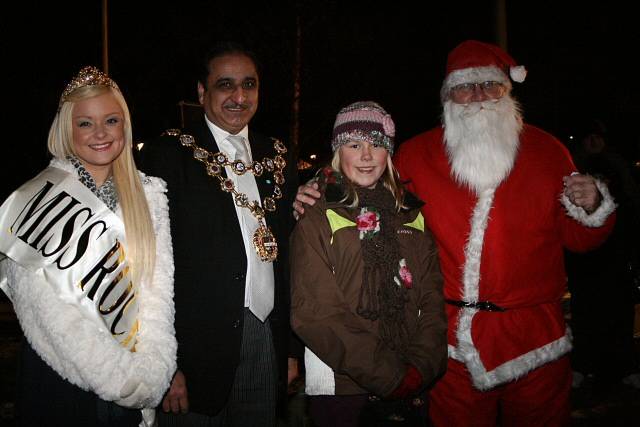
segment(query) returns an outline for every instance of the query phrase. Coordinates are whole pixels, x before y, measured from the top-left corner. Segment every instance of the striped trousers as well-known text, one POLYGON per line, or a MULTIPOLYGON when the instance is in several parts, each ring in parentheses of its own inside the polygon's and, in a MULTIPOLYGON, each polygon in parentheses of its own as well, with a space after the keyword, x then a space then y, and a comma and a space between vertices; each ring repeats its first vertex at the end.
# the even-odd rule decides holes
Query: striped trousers
POLYGON ((190 412, 186 414, 166 414, 158 410, 158 427, 272 427, 276 425, 277 378, 277 366, 271 331, 268 318, 263 324, 249 310, 245 308, 244 317, 243 334, 240 359, 228 401, 220 413, 212 417, 190 412))

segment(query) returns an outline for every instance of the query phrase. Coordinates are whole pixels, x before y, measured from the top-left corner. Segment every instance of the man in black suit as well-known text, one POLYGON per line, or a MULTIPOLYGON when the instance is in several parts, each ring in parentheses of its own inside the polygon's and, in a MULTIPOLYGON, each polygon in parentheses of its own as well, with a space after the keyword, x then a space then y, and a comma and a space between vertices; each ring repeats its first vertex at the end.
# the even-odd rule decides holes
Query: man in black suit
POLYGON ((185 131, 169 130, 159 139, 146 144, 140 155, 140 169, 151 175, 162 177, 167 183, 175 264, 176 335, 178 342, 178 369, 162 405, 163 413, 159 414, 160 426, 274 426, 276 421, 276 404, 297 372, 297 362, 290 358, 289 299, 287 248, 292 219, 289 209, 296 186, 295 163, 282 143, 249 131, 248 126, 258 107, 259 78, 256 60, 252 53, 233 43, 217 44, 206 56, 198 85, 198 94, 205 113, 201 121, 185 131))

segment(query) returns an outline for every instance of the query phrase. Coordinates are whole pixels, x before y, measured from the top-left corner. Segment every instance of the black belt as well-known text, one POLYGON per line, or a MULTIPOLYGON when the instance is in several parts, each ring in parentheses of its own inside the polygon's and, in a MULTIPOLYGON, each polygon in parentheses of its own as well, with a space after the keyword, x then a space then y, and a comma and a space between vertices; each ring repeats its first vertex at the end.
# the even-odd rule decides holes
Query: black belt
POLYGON ((483 311, 495 311, 502 312, 506 311, 506 308, 501 307, 493 303, 488 301, 470 302, 459 300, 444 299, 447 304, 448 304, 463 308, 474 308, 483 311))

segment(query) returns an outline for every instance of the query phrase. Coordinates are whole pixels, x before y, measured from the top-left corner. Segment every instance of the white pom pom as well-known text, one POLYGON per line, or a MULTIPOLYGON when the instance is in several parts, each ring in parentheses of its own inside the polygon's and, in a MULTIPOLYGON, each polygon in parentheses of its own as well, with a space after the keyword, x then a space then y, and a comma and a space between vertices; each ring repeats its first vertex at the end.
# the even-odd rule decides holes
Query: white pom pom
POLYGON ((527 74, 527 70, 524 66, 520 65, 521 66, 516 66, 510 67, 510 76, 512 80, 516 82, 521 83, 525 80, 527 74))

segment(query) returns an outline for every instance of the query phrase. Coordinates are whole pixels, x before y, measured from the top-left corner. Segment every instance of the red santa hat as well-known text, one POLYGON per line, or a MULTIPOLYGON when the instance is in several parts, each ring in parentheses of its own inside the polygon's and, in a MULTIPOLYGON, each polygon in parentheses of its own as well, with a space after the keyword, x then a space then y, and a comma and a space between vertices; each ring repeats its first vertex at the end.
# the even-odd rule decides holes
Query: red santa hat
POLYGON ((450 88, 461 83, 471 83, 492 80, 510 84, 509 77, 515 82, 523 82, 527 73, 525 67, 517 64, 511 56, 498 46, 474 40, 468 40, 461 43, 452 50, 448 56, 444 87, 450 88))

